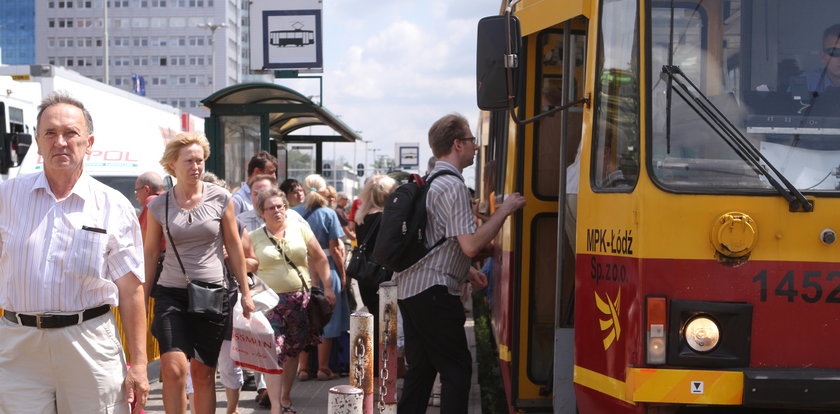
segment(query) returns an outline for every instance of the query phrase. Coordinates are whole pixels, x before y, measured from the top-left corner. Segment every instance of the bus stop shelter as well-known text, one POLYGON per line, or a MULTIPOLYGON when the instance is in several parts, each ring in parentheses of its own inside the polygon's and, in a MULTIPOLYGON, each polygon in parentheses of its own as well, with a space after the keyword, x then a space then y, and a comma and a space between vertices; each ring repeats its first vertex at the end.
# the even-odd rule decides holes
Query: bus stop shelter
POLYGON ((210 110, 210 116, 205 119, 205 131, 212 149, 206 168, 233 185, 245 180, 247 176, 247 164, 251 157, 261 150, 265 150, 278 158, 278 179, 281 181, 289 177, 289 153, 295 144, 307 144, 314 147, 314 157, 310 172, 322 174, 324 142, 345 142, 350 143, 363 140, 357 133, 325 108, 294 90, 273 83, 244 83, 221 89, 200 102, 210 110), (334 134, 322 135, 304 134, 302 129, 315 126, 327 126, 334 134))

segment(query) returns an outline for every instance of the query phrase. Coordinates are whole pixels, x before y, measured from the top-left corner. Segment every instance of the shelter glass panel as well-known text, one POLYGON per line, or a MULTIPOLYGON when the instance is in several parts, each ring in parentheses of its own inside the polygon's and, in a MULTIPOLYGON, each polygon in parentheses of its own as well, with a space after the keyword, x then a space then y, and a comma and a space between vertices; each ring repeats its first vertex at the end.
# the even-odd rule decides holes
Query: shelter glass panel
POLYGON ((221 129, 223 134, 222 139, 224 143, 224 177, 232 188, 239 186, 247 177, 247 164, 252 156, 260 150, 260 116, 220 116, 221 129))

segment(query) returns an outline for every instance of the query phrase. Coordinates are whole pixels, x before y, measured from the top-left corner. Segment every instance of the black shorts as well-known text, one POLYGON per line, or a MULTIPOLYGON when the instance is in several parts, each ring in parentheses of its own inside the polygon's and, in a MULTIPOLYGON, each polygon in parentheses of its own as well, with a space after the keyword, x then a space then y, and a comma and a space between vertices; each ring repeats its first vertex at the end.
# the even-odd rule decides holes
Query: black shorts
POLYGON ((158 340, 161 354, 172 351, 180 351, 206 365, 212 367, 216 366, 227 323, 230 318, 230 307, 229 300, 225 300, 223 317, 213 320, 189 314, 187 310, 188 302, 186 289, 156 286, 156 292, 153 322, 151 332, 158 340))

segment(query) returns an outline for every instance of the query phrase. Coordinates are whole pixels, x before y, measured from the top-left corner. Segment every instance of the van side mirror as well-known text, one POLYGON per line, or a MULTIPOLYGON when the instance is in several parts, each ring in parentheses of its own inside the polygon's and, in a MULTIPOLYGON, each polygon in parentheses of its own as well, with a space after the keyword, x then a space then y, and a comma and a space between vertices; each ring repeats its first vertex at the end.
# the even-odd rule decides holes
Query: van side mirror
POLYGON ((477 103, 479 108, 483 110, 504 110, 509 108, 509 99, 516 103, 519 82, 518 77, 518 65, 516 61, 521 47, 520 25, 516 16, 490 16, 481 19, 478 24, 476 73, 477 89, 477 103), (508 71, 510 71, 510 84, 508 86, 508 71), (511 37, 506 42, 506 33, 511 37), (510 28, 506 30, 509 21, 510 28), (510 45, 510 53, 507 52, 510 45))
POLYGON ((15 151, 17 160, 15 166, 19 166, 22 162, 25 156, 29 150, 31 146, 32 141, 32 137, 30 134, 19 133, 11 135, 11 148, 15 151))
POLYGON ((8 174, 10 168, 12 163, 11 156, 11 135, 9 134, 0 133, 0 174, 8 174))

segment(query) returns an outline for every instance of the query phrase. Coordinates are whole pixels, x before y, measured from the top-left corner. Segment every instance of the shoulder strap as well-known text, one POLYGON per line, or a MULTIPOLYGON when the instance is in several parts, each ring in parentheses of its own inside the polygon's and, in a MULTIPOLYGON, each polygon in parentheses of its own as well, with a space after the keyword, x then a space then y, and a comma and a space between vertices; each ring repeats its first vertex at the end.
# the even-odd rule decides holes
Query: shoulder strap
POLYGON ((444 169, 428 175, 423 178, 427 187, 428 187, 434 179, 440 176, 446 175, 450 175, 458 177, 462 182, 464 178, 452 171, 447 169, 444 169))
POLYGON ((166 232, 171 246, 181 268, 182 272, 187 280, 189 281, 189 278, 186 274, 185 269, 170 232, 168 218, 169 214, 169 194, 172 190, 166 192, 165 211, 165 222, 166 232))
POLYGON ((366 246, 373 236, 378 230, 379 226, 381 222, 381 215, 376 217, 377 218, 371 228, 367 230, 366 236, 361 245, 359 245, 359 249, 365 250, 366 246))
POLYGON ((307 212, 303 217, 304 220, 306 220, 316 211, 322 207, 317 207, 317 208, 307 211, 307 212))
MULTIPOLYGON (((463 182, 463 177, 448 169, 444 169, 432 174, 427 175, 424 179, 426 187, 426 192, 430 188, 431 182, 436 178, 440 176, 446 175, 450 175, 458 177, 463 182)), ((433 245, 429 248, 429 252, 442 244, 447 240, 446 235, 440 239, 433 245)))
POLYGON ((306 282, 298 268, 288 257, 279 245, 274 239, 267 231, 266 226, 262 226, 263 230, 267 237, 274 245, 277 251, 281 253, 284 259, 293 269, 298 275, 302 283, 303 290, 309 290, 308 284, 306 282))

